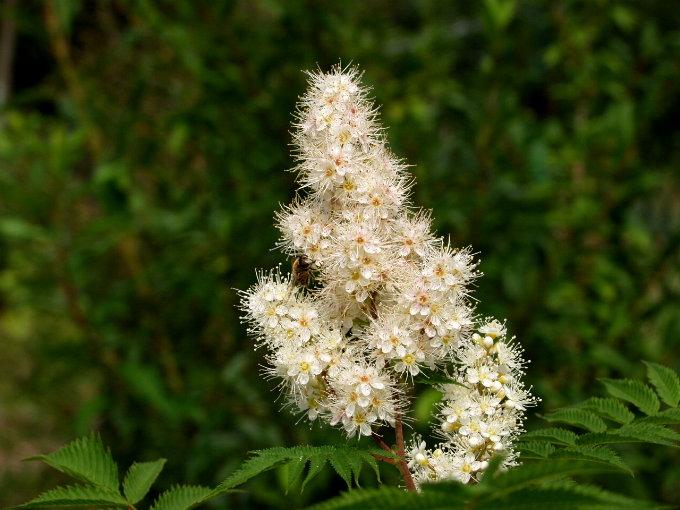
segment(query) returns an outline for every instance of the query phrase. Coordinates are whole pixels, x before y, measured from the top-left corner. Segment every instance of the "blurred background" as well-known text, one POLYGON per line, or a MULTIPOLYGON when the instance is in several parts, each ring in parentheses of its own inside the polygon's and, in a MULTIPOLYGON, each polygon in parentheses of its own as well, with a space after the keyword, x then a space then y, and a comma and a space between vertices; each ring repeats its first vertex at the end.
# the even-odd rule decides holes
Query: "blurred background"
MULTIPOLYGON (((254 449, 344 441, 339 432, 301 422, 280 408, 274 383, 258 375, 262 358, 238 320, 236 291, 255 282, 254 269, 289 263, 275 250, 274 211, 293 197, 290 124, 297 97, 306 89, 304 70, 351 62, 360 66, 380 108, 392 150, 413 166, 415 203, 432 210, 437 231, 458 246, 472 246, 483 262, 476 292, 480 313, 505 318, 532 361, 525 380, 543 400, 538 414, 603 393, 598 377, 644 377, 643 358, 680 370, 680 25, 676 3, 661 1, 479 1, 369 0, 340 2, 256 0, 0 0, 0 505, 18 504, 63 481, 57 474, 19 459, 51 450, 95 428, 125 469, 133 460, 170 459, 157 487, 178 483, 217 484, 254 449)), ((603 480, 638 496, 680 504, 680 456, 676 450, 632 447, 623 453, 638 470, 636 478, 603 480)), ((251 482, 245 491, 213 506, 235 508, 292 508, 337 492, 342 484, 328 472, 301 495, 295 489, 283 498, 280 469, 251 482)), ((423 390, 414 400, 415 430, 425 434, 434 391, 423 390)), ((383 479, 394 482, 398 473, 387 465, 383 479)), ((543 425, 532 411, 527 429, 543 425)))

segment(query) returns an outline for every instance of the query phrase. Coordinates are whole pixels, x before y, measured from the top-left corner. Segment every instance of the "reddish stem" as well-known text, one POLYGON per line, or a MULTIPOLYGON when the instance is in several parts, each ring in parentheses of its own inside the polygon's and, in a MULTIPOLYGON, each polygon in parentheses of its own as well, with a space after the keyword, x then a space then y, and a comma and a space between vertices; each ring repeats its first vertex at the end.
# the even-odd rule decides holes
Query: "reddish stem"
POLYGON ((393 465, 397 463, 398 462, 393 459, 375 454, 371 455, 377 460, 385 462, 393 465))
MULTIPOLYGON (((391 453, 394 453, 390 447, 380 438, 375 431, 372 431, 372 437, 378 444, 381 448, 391 453)), ((396 464, 397 461, 391 458, 386 457, 375 454, 372 456, 378 460, 392 464, 396 464)))
POLYGON ((375 431, 372 431, 372 437, 378 444, 381 448, 393 454, 392 450, 382 439, 375 431))
POLYGON ((407 487, 409 491, 417 491, 416 487, 405 459, 405 452, 402 421, 401 413, 397 411, 396 418, 396 424, 395 424, 397 455, 404 460, 399 461, 397 465, 401 472, 407 487))

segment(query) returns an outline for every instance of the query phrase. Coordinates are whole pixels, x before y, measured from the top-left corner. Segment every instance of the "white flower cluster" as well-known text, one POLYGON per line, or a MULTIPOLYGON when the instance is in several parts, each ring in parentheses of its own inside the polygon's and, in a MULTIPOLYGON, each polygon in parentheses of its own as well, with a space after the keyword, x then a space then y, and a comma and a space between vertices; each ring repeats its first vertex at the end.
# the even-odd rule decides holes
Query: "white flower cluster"
POLYGON ((443 432, 448 442, 432 453, 419 446, 410 458, 410 467, 419 482, 434 478, 463 478, 452 466, 459 464, 472 475, 483 468, 492 451, 507 449, 519 429, 523 407, 533 402, 518 380, 521 362, 518 351, 503 340, 505 328, 495 321, 478 322, 469 293, 470 283, 480 275, 469 249, 454 249, 432 235, 430 216, 408 202, 411 181, 402 164, 387 150, 376 112, 359 83, 357 70, 336 67, 329 73, 310 73, 310 89, 301 101, 294 139, 297 153, 299 180, 307 192, 277 214, 283 251, 302 260, 314 274, 309 288, 294 284, 295 279, 276 271, 258 274, 258 283, 243 294, 242 305, 250 330, 268 350, 269 374, 280 378, 289 403, 313 420, 318 418, 343 427, 348 436, 371 436, 380 425, 394 426, 406 407, 408 383, 421 372, 428 374, 458 365, 456 384, 447 385, 442 406, 443 432))
POLYGON ((466 484, 487 467, 492 456, 500 451, 504 452, 503 467, 516 466, 516 455, 512 448, 513 441, 522 430, 523 413, 527 407, 535 404, 536 400, 520 381, 523 362, 520 349, 511 341, 505 340, 506 330, 504 325, 495 320, 486 320, 471 337, 465 339, 456 356, 459 363, 456 370, 457 374, 451 384, 443 384, 439 388, 443 395, 439 416, 441 423, 439 432, 445 441, 428 451, 425 443, 416 438, 407 456, 416 484, 433 480, 456 479, 466 484))

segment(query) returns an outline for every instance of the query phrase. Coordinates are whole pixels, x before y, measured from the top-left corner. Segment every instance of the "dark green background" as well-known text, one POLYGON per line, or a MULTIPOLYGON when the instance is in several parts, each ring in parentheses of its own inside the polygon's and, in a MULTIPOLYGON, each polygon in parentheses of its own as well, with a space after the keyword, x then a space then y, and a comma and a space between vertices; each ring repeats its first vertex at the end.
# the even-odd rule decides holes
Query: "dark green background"
MULTIPOLYGON (((342 440, 341 433, 296 422, 275 400, 275 383, 259 377, 262 358, 238 321, 236 289, 245 289, 255 281, 254 269, 288 262, 274 250, 273 213, 294 194, 289 130, 296 99, 306 88, 303 70, 353 62, 360 67, 380 109, 392 150, 413 166, 415 203, 432 210, 437 231, 458 246, 471 245, 480 256, 483 275, 476 289, 480 313, 505 318, 532 361, 525 378, 543 400, 538 413, 603 393, 597 377, 643 377, 642 358, 680 368, 680 131, 680 17, 675 2, 485 0, 477 2, 368 0, 320 1, 3 0, 3 32, 15 27, 14 48, 3 47, 3 58, 13 57, 12 75, 2 74, 0 87, 11 86, 0 115, 0 503, 19 503, 62 480, 38 466, 21 464, 18 459, 55 448, 95 427, 122 464, 164 456, 170 459, 158 487, 180 482, 214 484, 235 468, 251 448, 342 440)), ((658 447, 623 451, 639 472, 636 478, 603 481, 629 493, 680 504, 680 455, 658 447)), ((342 486, 328 473, 300 497, 296 489, 284 498, 274 471, 217 506, 291 508, 336 492, 342 486)), ((414 401, 421 420, 427 415, 431 392, 414 401)), ((393 482, 397 471, 385 468, 385 479, 393 482)), ((532 411, 528 429, 541 425, 532 411)))

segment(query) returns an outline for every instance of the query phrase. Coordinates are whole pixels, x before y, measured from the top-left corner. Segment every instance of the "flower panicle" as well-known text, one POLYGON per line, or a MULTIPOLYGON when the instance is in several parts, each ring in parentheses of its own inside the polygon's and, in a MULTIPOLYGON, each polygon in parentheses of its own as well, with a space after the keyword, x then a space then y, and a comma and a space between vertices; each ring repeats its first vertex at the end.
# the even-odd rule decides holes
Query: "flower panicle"
POLYGON ((505 451, 505 466, 516 462, 511 443, 520 431, 525 409, 536 402, 520 381, 524 362, 515 339, 506 340, 506 324, 478 316, 472 289, 481 272, 471 248, 455 248, 433 233, 430 213, 411 204, 412 179, 405 164, 389 151, 377 111, 361 83, 359 68, 335 66, 330 72, 309 72, 309 88, 297 107, 293 137, 297 177, 301 190, 292 203, 276 213, 275 222, 281 234, 277 247, 289 256, 306 258, 313 275, 308 286, 299 286, 299 280, 278 270, 257 273, 257 283, 241 294, 241 307, 250 332, 266 350, 267 376, 279 380, 286 405, 311 421, 318 420, 343 429, 348 437, 374 435, 380 428, 398 425, 407 411, 409 388, 422 372, 438 371, 454 380, 440 388, 444 396, 437 410, 437 434, 443 440, 432 450, 418 437, 407 454, 409 467, 417 484, 436 479, 475 480, 496 452, 505 451))

